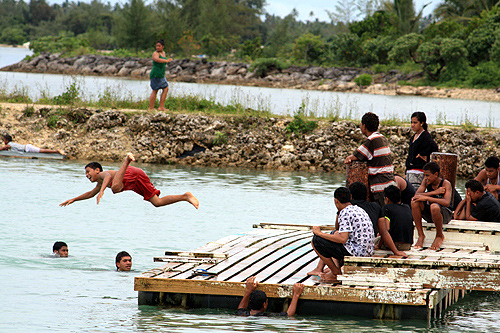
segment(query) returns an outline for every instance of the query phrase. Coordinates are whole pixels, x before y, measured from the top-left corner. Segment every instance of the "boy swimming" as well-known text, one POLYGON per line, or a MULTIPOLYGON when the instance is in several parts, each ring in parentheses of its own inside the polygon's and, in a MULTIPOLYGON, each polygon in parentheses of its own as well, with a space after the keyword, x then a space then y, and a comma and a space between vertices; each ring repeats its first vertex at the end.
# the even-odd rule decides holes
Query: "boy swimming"
POLYGON ((130 153, 128 153, 122 165, 118 171, 111 170, 107 171, 103 171, 102 166, 96 162, 91 162, 85 166, 86 176, 91 182, 97 182, 96 187, 92 190, 74 198, 67 200, 60 204, 61 207, 66 206, 74 202, 91 198, 97 195, 97 205, 100 201, 106 188, 110 187, 113 193, 119 193, 123 191, 131 190, 143 196, 145 200, 150 201, 155 207, 159 207, 175 203, 181 201, 186 201, 190 203, 198 210, 199 202, 197 198, 189 192, 179 195, 169 195, 159 198, 160 191, 155 188, 148 177, 143 170, 129 165, 136 158, 130 153))

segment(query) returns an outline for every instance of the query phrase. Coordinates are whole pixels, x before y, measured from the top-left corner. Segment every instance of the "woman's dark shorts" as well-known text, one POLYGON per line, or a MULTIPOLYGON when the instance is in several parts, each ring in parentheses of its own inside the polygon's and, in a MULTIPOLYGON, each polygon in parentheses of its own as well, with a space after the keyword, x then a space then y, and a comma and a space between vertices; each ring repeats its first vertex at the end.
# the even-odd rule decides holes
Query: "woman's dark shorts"
POLYGON ((344 256, 351 256, 351 255, 344 246, 343 244, 330 241, 321 237, 314 235, 312 241, 314 248, 323 256, 329 258, 335 258, 343 261, 344 256))
POLYGON ((150 78, 150 86, 152 89, 153 90, 157 90, 164 89, 168 87, 168 83, 166 79, 167 78, 150 78))

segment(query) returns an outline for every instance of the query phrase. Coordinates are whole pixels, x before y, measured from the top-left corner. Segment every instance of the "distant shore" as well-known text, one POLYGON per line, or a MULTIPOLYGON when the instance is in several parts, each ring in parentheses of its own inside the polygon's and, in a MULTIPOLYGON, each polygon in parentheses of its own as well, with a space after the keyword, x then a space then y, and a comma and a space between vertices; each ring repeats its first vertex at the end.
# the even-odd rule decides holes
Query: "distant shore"
MULTIPOLYGON (((350 121, 318 121, 318 127, 311 132, 304 134, 288 131, 287 126, 294 120, 289 117, 255 117, 240 115, 233 116, 134 111, 128 110, 100 110, 88 108, 62 109, 52 106, 0 103, 2 113, 0 117, 0 133, 9 132, 17 142, 30 143, 43 148, 64 149, 71 159, 110 161, 121 161, 126 152, 132 151, 140 162, 162 164, 179 164, 196 166, 227 167, 289 171, 330 172, 345 172, 344 159, 353 152, 364 139, 357 123, 350 121)), ((475 176, 482 168, 486 157, 499 154, 500 130, 496 129, 465 131, 461 128, 439 127, 432 126, 429 131, 438 144, 441 152, 458 154, 459 159, 457 177, 468 178, 475 176)), ((379 129, 389 140, 396 170, 403 174, 411 130, 408 125, 398 126, 383 126, 379 129)))
MULTIPOLYGON (((500 88, 489 89, 438 88, 426 86, 416 87, 398 84, 399 81, 410 81, 417 78, 422 77, 422 73, 415 73, 405 74, 395 70, 387 73, 372 73, 368 70, 359 68, 339 67, 326 68, 310 66, 293 66, 283 70, 270 70, 260 76, 250 70, 250 64, 230 62, 213 62, 202 59, 177 59, 166 65, 166 79, 181 82, 226 84, 236 85, 344 92, 353 92, 386 95, 399 95, 476 100, 495 102, 500 102, 500 88), (372 75, 373 83, 366 87, 360 87, 353 80, 364 73, 372 75)), ((75 75, 88 75, 129 77, 148 80, 153 60, 142 58, 121 58, 103 55, 87 55, 72 57, 64 57, 59 54, 51 54, 45 53, 33 58, 0 69, 4 71, 46 73, 75 75)))

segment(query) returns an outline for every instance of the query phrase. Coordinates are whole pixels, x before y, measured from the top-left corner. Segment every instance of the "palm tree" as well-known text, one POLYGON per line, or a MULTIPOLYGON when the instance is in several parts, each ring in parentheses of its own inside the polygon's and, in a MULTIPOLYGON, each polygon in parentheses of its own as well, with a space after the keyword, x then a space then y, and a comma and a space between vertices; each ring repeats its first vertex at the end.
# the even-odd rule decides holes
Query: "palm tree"
POLYGON ((422 18, 423 11, 430 3, 424 5, 416 15, 415 12, 415 8, 413 0, 394 0, 385 2, 384 6, 386 11, 394 14, 397 20, 395 24, 399 29, 402 34, 406 34, 418 31, 420 19, 422 18))
POLYGON ((468 21, 472 19, 473 17, 480 16, 481 12, 485 11, 490 11, 496 6, 500 6, 500 0, 444 0, 444 2, 440 3, 434 11, 436 17, 445 19, 448 18, 454 18, 459 20, 468 21))

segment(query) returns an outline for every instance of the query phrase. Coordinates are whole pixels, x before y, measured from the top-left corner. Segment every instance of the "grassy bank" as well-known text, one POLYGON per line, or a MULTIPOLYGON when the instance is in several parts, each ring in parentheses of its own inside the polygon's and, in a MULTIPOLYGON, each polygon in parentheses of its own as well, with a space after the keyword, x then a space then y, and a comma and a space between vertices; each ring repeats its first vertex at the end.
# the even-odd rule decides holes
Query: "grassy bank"
MULTIPOLYGON (((64 92, 56 96, 50 96, 47 90, 41 91, 40 96, 37 100, 31 100, 27 86, 18 86, 8 89, 7 82, 0 82, 0 102, 26 104, 26 109, 29 114, 30 105, 39 104, 60 107, 63 115, 64 110, 84 107, 102 109, 114 109, 133 112, 147 112, 150 100, 134 98, 131 93, 127 94, 119 86, 106 87, 94 98, 84 95, 77 80, 74 80, 66 85, 64 92)), ((182 96, 168 96, 165 107, 172 113, 198 113, 210 115, 248 116, 257 117, 287 117, 273 114, 265 100, 255 97, 238 95, 235 100, 225 105, 214 101, 213 99, 193 94, 182 96), (251 99, 258 108, 254 109, 245 107, 242 101, 251 99)), ((327 110, 320 110, 319 101, 310 99, 306 97, 302 101, 301 105, 295 110, 288 110, 288 118, 293 116, 299 122, 315 122, 320 120, 327 121, 336 121, 345 120, 358 122, 362 114, 354 101, 343 105, 339 98, 329 101, 327 110)), ((461 115, 460 119, 453 121, 447 119, 447 114, 443 112, 438 113, 434 125, 441 126, 451 126, 463 129, 467 131, 473 131, 480 128, 490 129, 495 127, 493 115, 490 110, 485 126, 481 127, 478 120, 471 117, 466 113, 461 115)), ((381 126, 409 126, 409 120, 398 115, 393 114, 381 117, 381 126)), ((158 98, 154 108, 159 106, 158 98)))

